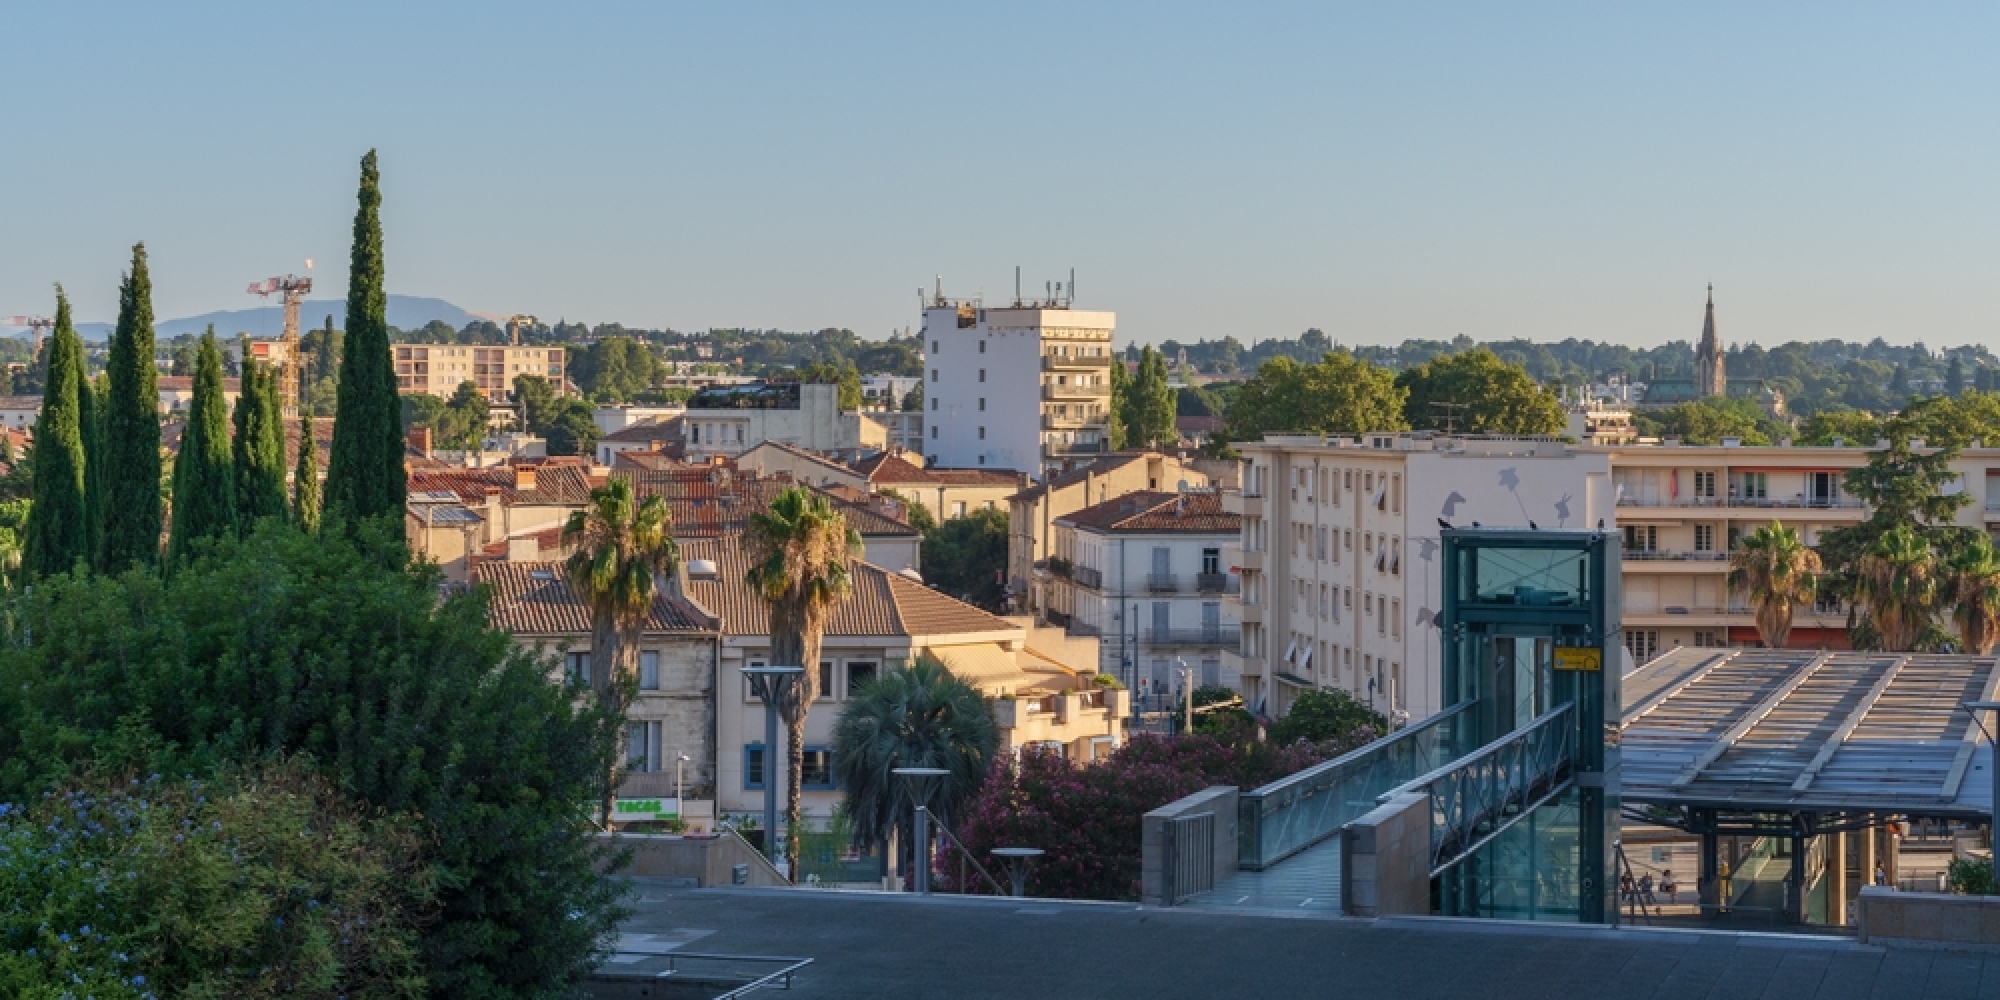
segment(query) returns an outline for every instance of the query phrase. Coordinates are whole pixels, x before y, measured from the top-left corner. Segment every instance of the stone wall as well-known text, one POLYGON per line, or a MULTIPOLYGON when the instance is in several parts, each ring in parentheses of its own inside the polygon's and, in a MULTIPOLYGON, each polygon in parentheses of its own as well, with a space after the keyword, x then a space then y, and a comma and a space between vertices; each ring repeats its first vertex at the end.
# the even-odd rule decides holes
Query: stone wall
POLYGON ((629 722, 661 721, 660 770, 651 775, 631 775, 632 792, 649 795, 671 794, 677 756, 684 753, 690 758, 685 767, 685 782, 689 798, 712 798, 716 775, 715 645, 712 637, 688 638, 651 635, 642 640, 641 651, 658 651, 660 662, 660 687, 658 691, 638 690, 626 714, 629 722))
POLYGON ((2000 951, 2000 897, 1894 891, 1888 887, 1864 886, 1857 905, 1859 941, 1879 945, 1958 950, 2000 951))
POLYGON ((1423 792, 1407 792, 1397 796, 1356 820, 1343 830, 1342 873, 1343 911, 1351 916, 1428 915, 1431 911, 1429 862, 1430 856, 1429 797, 1423 792))
POLYGON ((622 875, 667 878, 692 887, 725 887, 737 884, 756 886, 784 886, 788 884, 769 863, 746 842, 734 834, 715 836, 691 836, 644 834, 611 834, 598 837, 615 851, 630 849, 630 864, 617 873, 622 875), (735 882, 735 870, 744 866, 744 883, 735 882))
POLYGON ((1165 848, 1163 829, 1168 821, 1208 813, 1215 815, 1212 865, 1213 883, 1217 884, 1237 870, 1238 848, 1237 822, 1239 795, 1236 786, 1213 786, 1145 814, 1142 820, 1142 905, 1173 906, 1173 901, 1165 897, 1165 875, 1174 863, 1165 848))

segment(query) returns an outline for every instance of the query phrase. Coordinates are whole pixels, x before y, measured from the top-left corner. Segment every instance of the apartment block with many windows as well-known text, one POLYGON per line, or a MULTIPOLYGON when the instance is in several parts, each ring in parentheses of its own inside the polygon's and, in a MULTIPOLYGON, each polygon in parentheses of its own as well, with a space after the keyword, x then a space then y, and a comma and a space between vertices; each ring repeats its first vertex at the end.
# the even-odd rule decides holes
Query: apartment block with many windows
POLYGON ((987 309, 979 299, 948 299, 939 294, 925 303, 923 335, 926 342, 925 449, 929 465, 963 468, 998 468, 1027 472, 1038 478, 1092 461, 1106 450, 1115 313, 1074 310, 1065 299, 987 309))
POLYGON ((400 343, 390 345, 399 392, 428 394, 448 398, 464 383, 472 382, 491 403, 508 403, 512 398, 514 379, 522 374, 543 376, 560 392, 564 384, 564 348, 558 347, 487 346, 444 344, 400 343))

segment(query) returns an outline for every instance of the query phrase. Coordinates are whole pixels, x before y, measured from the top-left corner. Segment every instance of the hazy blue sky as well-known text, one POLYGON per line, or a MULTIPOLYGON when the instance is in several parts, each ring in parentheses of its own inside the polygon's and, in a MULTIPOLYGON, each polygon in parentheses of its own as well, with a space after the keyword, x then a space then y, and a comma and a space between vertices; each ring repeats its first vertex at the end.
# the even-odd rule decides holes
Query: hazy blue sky
POLYGON ((918 320, 915 290, 942 274, 948 293, 1009 296, 1016 263, 1033 289, 1076 268, 1083 307, 1117 310, 1122 334, 1137 339, 1292 336, 1312 325, 1347 343, 1422 337, 1591 337, 1650 343, 1698 334, 1704 285, 1713 280, 1726 339, 1860 338, 1993 343, 2000 259, 2000 8, 1901 4, 1007 4, 103 4, 9 4, 0 19, 9 55, 0 83, 0 314, 49 309, 51 282, 65 281, 84 319, 109 319, 130 243, 148 241, 162 317, 254 305, 243 286, 316 257, 322 291, 343 290, 358 156, 381 149, 391 291, 444 297, 475 311, 662 326, 850 327, 872 338, 918 320))

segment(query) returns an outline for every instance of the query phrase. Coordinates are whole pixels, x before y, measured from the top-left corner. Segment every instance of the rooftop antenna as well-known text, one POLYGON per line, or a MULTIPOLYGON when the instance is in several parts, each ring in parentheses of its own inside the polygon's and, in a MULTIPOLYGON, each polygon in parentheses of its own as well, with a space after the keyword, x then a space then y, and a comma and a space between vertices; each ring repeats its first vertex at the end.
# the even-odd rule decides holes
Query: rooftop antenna
POLYGON ((1074 283, 1074 276, 1075 270, 1072 266, 1070 270, 1069 290, 1070 304, 1073 305, 1075 300, 1074 283))
POLYGON ((1015 293, 1013 304, 1015 308, 1019 308, 1021 304, 1020 286, 1021 282, 1021 267, 1017 264, 1016 271, 1015 293))
POLYGON ((1470 404, 1458 402, 1433 401, 1428 405, 1435 410, 1444 410, 1444 419, 1447 425, 1445 431, 1448 435, 1453 433, 1455 428, 1455 420, 1460 410, 1468 409, 1470 404))

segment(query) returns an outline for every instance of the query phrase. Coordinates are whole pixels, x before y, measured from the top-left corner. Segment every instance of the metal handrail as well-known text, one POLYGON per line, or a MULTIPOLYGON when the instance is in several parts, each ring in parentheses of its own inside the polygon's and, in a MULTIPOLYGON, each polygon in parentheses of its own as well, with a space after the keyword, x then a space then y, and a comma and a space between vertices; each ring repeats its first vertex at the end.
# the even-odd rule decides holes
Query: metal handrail
MULTIPOLYGON (((998 883, 984 868, 948 827, 933 814, 931 826, 960 851, 962 860, 970 863, 973 867, 994 891, 996 896, 1008 896, 1009 894, 1001 889, 998 883)), ((960 879, 960 892, 964 893, 964 879, 960 879)))
POLYGON ((1433 758, 1451 759, 1458 751, 1450 727, 1462 718, 1470 718, 1475 701, 1465 700, 1418 723, 1382 737, 1344 755, 1303 770, 1243 794, 1239 801, 1239 866, 1256 871, 1271 866, 1337 833, 1344 825, 1375 807, 1375 798, 1382 790, 1406 783, 1419 767, 1434 768, 1433 758), (1294 809, 1298 818, 1277 818, 1294 809))
POLYGON ((1562 789, 1570 780, 1574 747, 1573 703, 1565 703, 1484 747, 1383 793, 1376 800, 1379 804, 1399 795, 1421 791, 1429 800, 1431 872, 1435 875, 1480 847, 1562 789))

